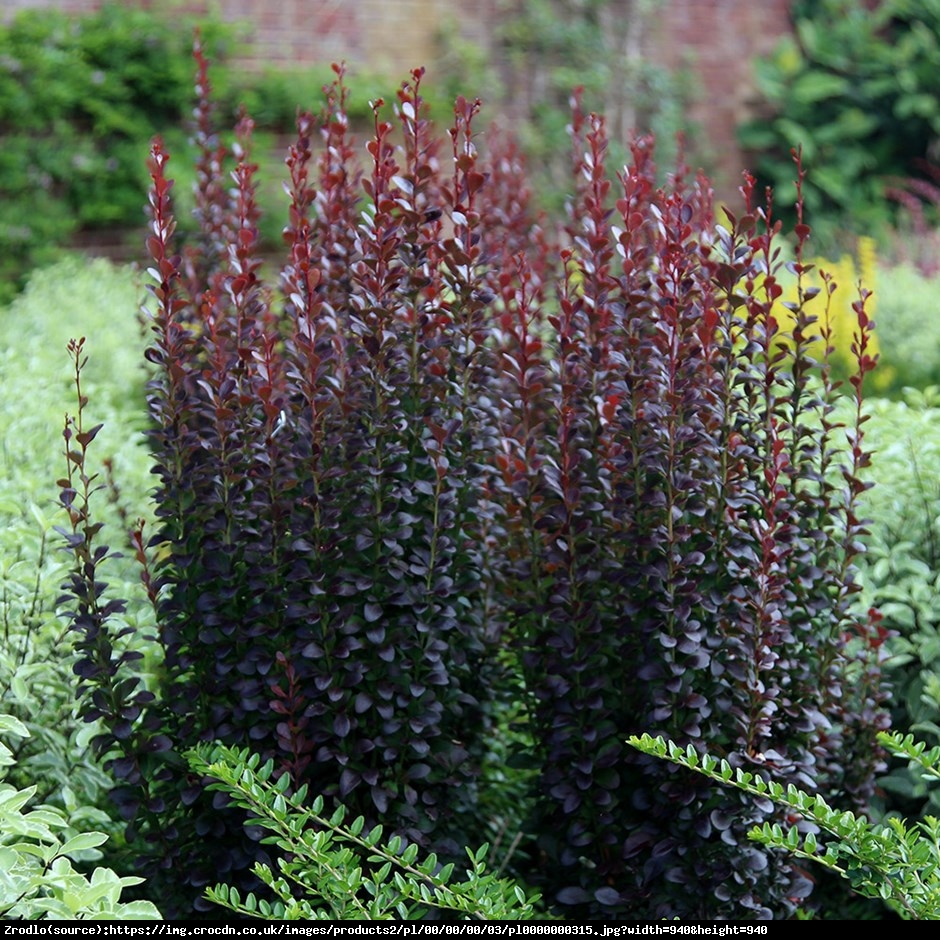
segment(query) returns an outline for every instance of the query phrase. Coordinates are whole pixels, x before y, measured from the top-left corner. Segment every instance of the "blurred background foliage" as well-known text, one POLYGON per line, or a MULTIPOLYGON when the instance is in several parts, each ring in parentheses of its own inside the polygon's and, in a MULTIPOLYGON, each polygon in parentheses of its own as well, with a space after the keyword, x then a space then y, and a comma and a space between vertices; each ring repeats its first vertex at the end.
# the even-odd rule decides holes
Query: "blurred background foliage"
MULTIPOLYGON (((149 140, 156 133, 179 133, 193 84, 192 29, 134 8, 108 3, 95 13, 77 18, 47 10, 24 10, 0 31, 0 296, 7 299, 22 285, 32 266, 53 260, 79 230, 140 226, 147 185, 145 162, 149 140)), ((221 31, 209 24, 207 29, 221 39, 221 31)))
POLYGON ((940 68, 940 4, 934 0, 887 0, 873 3, 860 0, 802 0, 791 5, 793 34, 782 39, 773 55, 755 62, 757 105, 755 116, 740 126, 740 141, 753 158, 759 179, 774 187, 782 213, 793 205, 795 192, 789 154, 791 147, 801 146, 808 175, 804 191, 806 206, 820 234, 820 222, 824 220, 828 239, 846 231, 857 235, 895 222, 897 214, 886 192, 887 185, 915 174, 919 161, 935 158, 940 130, 940 105, 936 77, 940 68))
POLYGON ((519 129, 520 139, 536 171, 533 180, 539 201, 553 209, 562 205, 571 162, 571 144, 568 131, 572 90, 581 89, 584 109, 605 115, 615 164, 623 165, 631 137, 637 133, 653 133, 657 139, 657 158, 664 169, 673 170, 678 153, 677 137, 681 132, 691 145, 698 134, 688 120, 687 105, 693 93, 691 75, 683 69, 669 69, 643 52, 656 16, 662 12, 663 0, 630 0, 618 3, 601 0, 534 0, 516 6, 496 24, 497 47, 504 56, 509 88, 526 96, 522 110, 528 118, 519 129))
MULTIPOLYGON (((187 225, 192 176, 188 109, 194 73, 191 49, 197 17, 175 8, 168 14, 106 1, 97 12, 76 16, 49 9, 21 11, 0 30, 0 299, 9 300, 35 265, 52 262, 62 245, 105 243, 106 250, 117 256, 135 253, 146 197, 146 154, 153 135, 164 135, 174 154, 181 225, 187 225)), ((538 201, 547 208, 561 207, 571 158, 567 129, 570 96, 575 86, 583 86, 585 107, 608 113, 614 141, 626 141, 634 128, 658 133, 665 165, 672 165, 688 81, 642 56, 642 41, 659 0, 631 0, 629 17, 617 17, 618 3, 539 0, 504 13, 494 27, 507 69, 495 69, 480 45, 463 38, 457 27, 440 29, 435 81, 427 83, 429 117, 448 126, 457 94, 473 93, 498 103, 487 112, 493 118, 525 86, 527 119, 513 124, 533 166, 538 201)), ((318 109, 323 85, 331 82, 330 62, 314 69, 275 65, 247 72, 233 64, 245 46, 244 29, 215 17, 198 17, 203 44, 213 63, 212 78, 221 127, 229 127, 242 107, 255 121, 254 161, 280 167, 286 138, 293 133, 298 106, 318 109)), ((354 126, 371 127, 373 102, 384 97, 387 110, 402 76, 360 67, 349 71, 349 114, 354 126)), ((266 208, 283 209, 282 173, 266 174, 274 182, 261 196, 266 208)), ((280 230, 262 220, 262 236, 269 247, 280 243, 280 230)))
MULTIPOLYGON (((239 67, 249 42, 249 28, 214 15, 193 16, 182 4, 164 12, 105 1, 96 12, 77 16, 50 9, 21 11, 0 28, 0 293, 9 299, 32 265, 55 259, 58 245, 106 240, 130 254, 123 230, 139 228, 145 196, 145 158, 153 134, 166 135, 179 158, 180 190, 189 193, 186 106, 194 75, 190 44, 197 21, 211 60, 221 126, 228 127, 241 106, 253 117, 257 133, 254 160, 280 164, 285 136, 292 134, 298 105, 318 107, 322 85, 331 81, 330 63, 301 68, 275 61, 257 70, 239 67)), ((759 182, 775 188, 777 213, 791 224, 794 198, 791 147, 801 147, 808 174, 803 192, 820 253, 854 252, 856 237, 867 234, 892 256, 904 254, 905 244, 889 244, 888 231, 922 235, 935 222, 936 182, 930 171, 940 139, 940 102, 934 82, 940 68, 940 0, 818 0, 790 4, 792 27, 769 56, 753 55, 753 82, 738 130, 738 142, 759 182)), ((547 209, 562 207, 571 152, 567 131, 570 96, 580 87, 585 110, 605 114, 615 163, 622 163, 632 134, 654 133, 662 175, 674 169, 680 138, 691 163, 724 146, 691 120, 692 105, 707 95, 690 67, 669 65, 649 53, 669 30, 667 0, 535 0, 523 3, 499 2, 487 46, 466 37, 454 11, 441 21, 428 91, 431 118, 448 124, 456 94, 473 93, 485 98, 489 118, 510 117, 532 167, 536 200, 547 209)), ((371 102, 388 94, 404 77, 361 65, 348 70, 350 117, 365 126, 371 123, 371 102)), ((690 50, 687 64, 710 53, 703 48, 690 50)), ((263 227, 264 238, 276 245, 280 232, 263 227)), ((269 202, 281 199, 279 183, 266 195, 269 202)))

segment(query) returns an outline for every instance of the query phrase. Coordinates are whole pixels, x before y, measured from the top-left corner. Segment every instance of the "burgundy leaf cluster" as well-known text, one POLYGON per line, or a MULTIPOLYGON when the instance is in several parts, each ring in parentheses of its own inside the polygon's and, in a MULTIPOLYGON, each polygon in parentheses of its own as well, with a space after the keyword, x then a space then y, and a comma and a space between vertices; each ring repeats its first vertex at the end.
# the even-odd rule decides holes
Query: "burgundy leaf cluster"
MULTIPOLYGON (((746 767, 866 805, 879 759, 872 735, 884 724, 877 655, 853 666, 844 635, 852 617, 852 563, 865 530, 855 511, 868 455, 862 445, 861 379, 873 366, 864 292, 856 305, 855 426, 842 430, 832 418, 835 389, 827 363, 809 358, 809 338, 829 334, 826 300, 801 289, 791 332, 776 321, 781 246, 770 195, 759 205, 749 175, 742 188, 745 212, 715 221, 708 181, 679 167, 666 187, 657 187, 649 141, 634 142, 631 164, 612 179, 605 167, 607 144, 603 119, 581 114, 575 100, 576 180, 556 312, 532 292, 517 292, 503 314, 509 343, 502 377, 513 387, 502 416, 500 467, 507 518, 505 596, 531 707, 543 799, 533 828, 546 863, 539 882, 559 903, 595 916, 770 917, 790 913, 812 888, 804 876, 747 844, 746 830, 773 816, 772 807, 699 787, 688 775, 664 772, 622 745, 630 733, 662 733, 746 767), (552 339, 551 356, 532 358, 536 336, 552 339)), ((807 228, 800 217, 793 270, 802 283, 807 228)))
MULTIPOLYGON (((97 570, 83 461, 90 434, 70 424, 69 479, 61 482, 76 565, 69 592, 79 638, 82 707, 107 728, 99 743, 120 783, 114 793, 144 867, 182 912, 209 878, 233 877, 262 854, 243 821, 186 776, 178 755, 198 740, 251 745, 301 783, 446 854, 478 838, 477 784, 497 699, 523 686, 537 778, 527 864, 518 870, 562 910, 592 916, 764 917, 789 913, 811 888, 806 879, 744 838, 748 826, 773 817, 773 808, 709 789, 624 747, 630 732, 663 733, 757 771, 866 804, 878 758, 873 739, 882 717, 874 620, 854 621, 852 564, 865 533, 855 511, 865 465, 861 381, 873 365, 864 293, 856 306, 856 420, 845 430, 832 418, 835 389, 827 365, 808 356, 814 334, 828 335, 827 296, 801 290, 786 333, 776 319, 779 225, 745 176, 742 212, 716 220, 708 181, 680 167, 659 187, 651 140, 634 141, 630 164, 610 174, 604 120, 573 105, 574 168, 569 218, 554 230, 530 214, 523 161, 508 135, 476 132, 480 102, 458 98, 449 135, 440 142, 423 116, 420 68, 400 87, 391 111, 376 100, 371 138, 361 156, 350 136, 343 68, 337 67, 321 118, 302 111, 287 161, 286 260, 275 274, 261 256, 250 119, 239 121, 229 182, 212 120, 206 62, 197 46, 197 241, 178 247, 165 149, 158 140, 151 151, 150 237, 154 379, 149 387, 158 530, 134 542, 157 617, 163 660, 158 688, 146 693, 126 656, 117 656, 97 570)), ((800 218, 793 271, 802 279, 808 228, 800 218)))

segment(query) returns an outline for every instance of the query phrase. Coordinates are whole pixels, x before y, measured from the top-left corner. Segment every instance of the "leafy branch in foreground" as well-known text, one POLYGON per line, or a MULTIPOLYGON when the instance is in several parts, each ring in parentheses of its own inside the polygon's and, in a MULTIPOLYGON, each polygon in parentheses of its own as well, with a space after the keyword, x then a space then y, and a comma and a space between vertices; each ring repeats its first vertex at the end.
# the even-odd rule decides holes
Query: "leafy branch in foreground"
MULTIPOLYGON (((791 784, 785 788, 777 782, 697 751, 690 745, 686 749, 661 737, 630 736, 628 743, 647 755, 660 757, 761 799, 768 799, 789 810, 788 819, 795 818, 797 823, 785 828, 776 823, 765 823, 748 831, 749 838, 765 846, 784 850, 796 857, 816 861, 847 879, 856 893, 872 899, 881 899, 903 919, 940 920, 940 819, 929 815, 913 824, 894 816, 877 825, 851 812, 832 809, 821 796, 812 795, 791 784), (817 839, 819 829, 833 837, 832 841, 817 839)), ((878 733, 879 743, 896 756, 909 759, 913 769, 926 780, 940 779, 940 746, 928 750, 925 744, 898 733, 878 733)))
POLYGON ((452 881, 454 864, 440 865, 434 852, 419 859, 419 845, 406 843, 398 835, 384 840, 380 824, 366 832, 362 815, 346 825, 346 809, 341 805, 330 815, 325 815, 322 796, 308 803, 306 785, 291 793, 288 773, 273 779, 274 761, 261 762, 260 756, 246 749, 203 744, 186 754, 193 772, 212 779, 207 789, 222 791, 254 817, 250 824, 272 832, 262 840, 283 850, 277 861, 278 872, 259 862, 253 871, 275 896, 270 902, 250 893, 243 899, 237 889, 223 884, 207 890, 207 899, 239 915, 284 920, 384 920, 421 918, 432 908, 456 913, 460 919, 532 919, 536 914, 537 895, 529 897, 514 883, 486 871, 484 860, 489 846, 468 852, 470 864, 462 881, 452 881))
MULTIPOLYGON (((85 864, 100 857, 99 847, 107 841, 107 834, 95 831, 77 831, 62 811, 50 805, 28 805, 38 791, 36 784, 19 790, 5 781, 6 772, 17 764, 13 751, 0 742, 0 918, 7 920, 136 920, 160 920, 161 914, 151 901, 143 900, 121 902, 123 888, 139 884, 144 879, 134 876, 121 877, 112 870, 97 866, 88 877, 84 872, 85 864)), ((28 738, 31 733, 20 720, 8 714, 0 714, 0 735, 28 738)))

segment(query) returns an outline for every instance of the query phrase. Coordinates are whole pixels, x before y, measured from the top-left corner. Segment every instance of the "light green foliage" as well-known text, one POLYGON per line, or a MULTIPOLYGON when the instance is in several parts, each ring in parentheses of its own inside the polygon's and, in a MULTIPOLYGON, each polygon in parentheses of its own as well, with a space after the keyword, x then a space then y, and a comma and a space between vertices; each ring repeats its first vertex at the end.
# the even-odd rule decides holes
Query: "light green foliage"
MULTIPOLYGON (((786 788, 756 772, 733 768, 727 761, 700 754, 691 746, 684 748, 656 736, 632 736, 627 742, 644 753, 669 760, 720 783, 730 785, 759 799, 769 799, 800 821, 796 826, 766 823, 749 831, 749 838, 765 846, 786 851, 797 858, 816 862, 848 879, 854 891, 867 898, 880 899, 903 919, 940 920, 940 819, 932 815, 912 824, 894 816, 882 824, 873 824, 863 817, 830 807, 821 797, 809 794, 791 784, 786 788)), ((909 761, 918 774, 935 782, 940 779, 940 746, 928 751, 924 744, 898 734, 879 734, 879 742, 892 753, 909 761)))
MULTIPOLYGON (((885 639, 885 674, 892 687, 890 703, 895 727, 909 729, 931 741, 940 740, 940 577, 940 391, 929 388, 923 391, 908 390, 902 400, 873 399, 868 406, 867 441, 875 452, 869 476, 877 484, 863 494, 860 504, 861 515, 868 520, 867 553, 858 561, 859 607, 878 609, 883 616, 882 627, 897 634, 885 639)), ((911 773, 906 765, 896 763, 878 784, 889 793, 889 801, 901 800, 907 814, 915 811, 940 813, 940 791, 930 792, 919 775, 911 773)))
POLYGON ((895 265, 879 264, 873 286, 877 299, 875 317, 883 362, 891 369, 893 386, 898 389, 905 387, 923 388, 940 383, 940 276, 926 277, 911 264, 895 265))
POLYGON ((494 731, 488 738, 478 790, 478 804, 481 815, 482 837, 489 839, 492 847, 490 857, 491 864, 498 865, 498 873, 513 873, 528 855, 530 847, 525 836, 527 821, 534 809, 537 768, 533 754, 531 723, 524 704, 525 697, 523 688, 514 684, 505 696, 493 702, 491 716, 494 731))
MULTIPOLYGON (((103 832, 77 830, 59 808, 33 803, 38 787, 16 788, 5 780, 15 761, 13 750, 0 742, 0 915, 5 919, 39 920, 110 919, 161 919, 158 909, 149 901, 120 902, 122 889, 142 882, 138 877, 120 877, 108 868, 96 867, 89 878, 81 869, 102 856, 99 849, 109 837, 103 832)), ((0 733, 6 740, 29 738, 29 729, 13 716, 0 714, 0 733)))
MULTIPOLYGON (((142 384, 145 376, 141 363, 148 337, 137 312, 143 298, 142 277, 130 267, 118 267, 102 259, 90 259, 78 254, 64 254, 55 266, 34 273, 22 294, 8 307, 0 311, 0 348, 3 352, 0 376, 5 385, 5 404, 20 422, 15 426, 31 436, 39 425, 47 432, 50 419, 61 425, 64 408, 73 400, 74 388, 66 349, 69 338, 87 335, 90 358, 88 368, 83 371, 82 382, 96 409, 108 408, 139 429, 144 425, 142 384)), ((54 432, 46 447, 57 452, 62 445, 54 432)), ((111 433, 112 442, 127 436, 127 428, 111 433)))
MULTIPOLYGON (((865 408, 870 417, 866 425, 866 437, 875 454, 869 475, 877 484, 863 496, 863 509, 872 529, 869 540, 869 562, 901 545, 904 555, 917 560, 932 568, 940 566, 940 426, 940 389, 928 389, 921 391, 907 390, 901 400, 871 399, 865 408)), ((928 574, 925 568, 917 568, 921 576, 928 574)))
MULTIPOLYGON (((67 521, 55 500, 55 479, 61 475, 64 415, 74 398, 67 347, 69 336, 87 334, 90 359, 83 381, 93 419, 106 423, 99 436, 102 455, 110 458, 122 488, 121 504, 146 507, 149 484, 149 459, 142 431, 144 374, 140 367, 144 338, 134 313, 141 295, 134 272, 74 256, 36 274, 11 306, 0 311, 0 710, 18 717, 32 732, 17 745, 17 763, 9 775, 12 783, 39 782, 38 798, 56 803, 79 824, 114 827, 98 807, 111 783, 88 753, 87 741, 94 729, 75 718, 75 692, 67 624, 55 614, 69 559, 57 549, 61 537, 51 529, 67 521)), ((108 576, 127 585, 116 588, 137 600, 124 615, 128 626, 145 631, 152 617, 134 563, 128 558, 114 565, 108 576)), ((99 506, 115 545, 122 541, 122 529, 133 522, 102 492, 99 506)))
POLYGON ((488 50, 482 45, 468 38, 459 24, 459 8, 455 7, 445 11, 435 35, 435 44, 438 51, 435 62, 429 66, 428 90, 432 93, 430 105, 432 119, 441 121, 444 127, 452 124, 454 103, 458 96, 481 98, 486 113, 495 116, 494 103, 508 100, 508 93, 497 68, 494 68, 488 50))
POLYGON ((380 920, 417 919, 432 908, 450 912, 460 920, 483 919, 521 920, 536 917, 537 896, 529 896, 519 887, 486 871, 487 845, 475 852, 468 849, 468 865, 461 878, 452 863, 441 866, 434 853, 422 856, 416 844, 407 844, 399 837, 386 838, 381 825, 365 832, 362 817, 347 823, 344 806, 327 814, 322 797, 308 801, 306 787, 290 793, 288 774, 275 778, 273 761, 262 764, 258 756, 237 748, 205 745, 186 755, 194 772, 213 779, 210 789, 222 790, 238 805, 253 814, 252 824, 269 831, 264 841, 281 849, 276 871, 259 863, 254 871, 277 898, 270 902, 250 894, 243 898, 236 889, 223 885, 207 890, 206 898, 239 915, 280 920, 380 920))

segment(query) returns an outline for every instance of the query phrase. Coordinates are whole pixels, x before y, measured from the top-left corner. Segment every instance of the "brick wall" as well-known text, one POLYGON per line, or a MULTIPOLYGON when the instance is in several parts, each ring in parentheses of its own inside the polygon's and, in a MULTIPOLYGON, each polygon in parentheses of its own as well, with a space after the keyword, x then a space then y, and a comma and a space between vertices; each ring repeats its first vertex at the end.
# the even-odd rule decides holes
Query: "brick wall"
MULTIPOLYGON (((244 24, 251 45, 243 64, 248 70, 279 63, 295 68, 345 59, 351 67, 405 77, 412 66, 433 64, 438 51, 438 37, 442 29, 458 27, 465 37, 489 46, 491 23, 501 0, 463 0, 456 10, 451 0, 137 0, 142 6, 165 10, 178 7, 199 14, 213 9, 228 21, 244 24)), ((787 0, 663 0, 647 39, 648 55, 669 66, 688 66, 695 77, 692 85, 696 95, 690 116, 703 128, 701 151, 720 194, 734 193, 744 163, 735 141, 734 127, 747 115, 753 99, 753 56, 766 54, 789 28, 787 0)), ((97 8, 101 0, 0 0, 0 16, 8 18, 22 8, 55 8, 75 12, 97 8)))
MULTIPOLYGON (((250 47, 242 60, 245 67, 255 69, 274 64, 300 67, 340 60, 373 72, 402 72, 405 77, 409 69, 434 61, 440 30, 458 23, 450 0, 137 0, 137 6, 165 11, 176 8, 198 15, 212 11, 224 20, 242 26, 250 47)), ((53 8, 70 12, 92 11, 101 5, 101 0, 0 0, 0 19, 8 20, 19 10, 30 8, 53 8)), ((466 0, 460 5, 459 19, 471 37, 481 37, 497 0, 466 0)))
POLYGON ((276 0, 219 0, 209 3, 196 1, 185 4, 191 10, 217 9, 227 21, 245 24, 250 47, 245 63, 248 68, 260 68, 277 62, 296 68, 344 59, 351 65, 377 72, 402 72, 404 78, 409 69, 433 59, 439 32, 450 4, 443 0, 276 0))
POLYGON ((789 16, 790 0, 666 0, 650 39, 651 54, 670 67, 687 66, 695 76, 690 116, 702 129, 702 149, 710 164, 707 168, 719 192, 733 192, 740 183, 745 161, 736 143, 735 128, 752 113, 755 100, 753 75, 755 59, 770 53, 780 38, 792 30, 789 16))
POLYGON ((53 8, 68 12, 74 12, 79 13, 97 7, 98 3, 93 0, 0 0, 0 15, 5 20, 10 20, 19 10, 35 8, 53 8))

